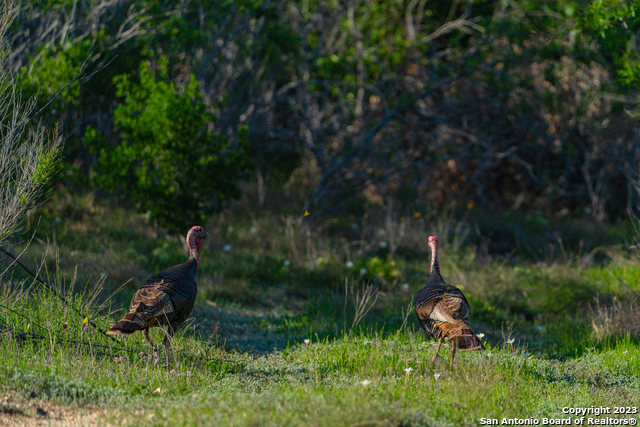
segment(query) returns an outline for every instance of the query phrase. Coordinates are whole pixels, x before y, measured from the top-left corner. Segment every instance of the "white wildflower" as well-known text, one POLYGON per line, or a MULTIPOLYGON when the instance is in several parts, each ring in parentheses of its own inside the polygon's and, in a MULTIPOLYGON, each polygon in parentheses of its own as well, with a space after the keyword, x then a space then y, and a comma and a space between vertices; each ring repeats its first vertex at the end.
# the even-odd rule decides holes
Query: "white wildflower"
POLYGON ((510 339, 507 339, 506 342, 508 344, 513 344, 515 340, 514 338, 510 339))
POLYGON ((480 339, 484 337, 486 335, 483 333, 479 333, 475 335, 480 339))
POLYGON ((407 368, 404 369, 404 370, 407 374, 411 372, 413 369, 414 368, 409 367, 407 368))
POLYGON ((352 268, 354 267, 354 263, 351 261, 347 261, 345 265, 348 268, 352 268))
POLYGON ((362 381, 360 381, 360 384, 366 387, 367 386, 371 384, 371 381, 367 379, 366 379, 362 381))
POLYGON ((435 373, 434 375, 434 379, 436 380, 442 375, 439 373, 435 373))
POLYGON ((310 344, 310 340, 309 339, 305 339, 304 342, 307 346, 308 345, 310 344))
POLYGON ((223 246, 223 251, 228 252, 230 252, 232 247, 230 247, 232 246, 228 244, 223 246))
POLYGON ((488 357, 492 357, 492 353, 491 352, 487 352, 489 353, 486 353, 487 358, 488 357))

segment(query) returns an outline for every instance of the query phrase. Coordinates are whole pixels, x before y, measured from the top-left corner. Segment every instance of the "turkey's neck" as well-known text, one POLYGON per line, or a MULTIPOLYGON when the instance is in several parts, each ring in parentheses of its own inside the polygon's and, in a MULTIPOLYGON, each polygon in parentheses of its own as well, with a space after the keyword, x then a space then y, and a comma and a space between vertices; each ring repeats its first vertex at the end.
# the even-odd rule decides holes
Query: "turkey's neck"
POLYGON ((194 259, 196 263, 195 269, 196 268, 197 269, 199 261, 198 258, 199 245, 194 234, 189 233, 187 236, 187 244, 189 249, 189 253, 190 253, 189 259, 194 259))
POLYGON ((431 245, 432 256, 431 261, 430 274, 433 274, 434 269, 438 274, 440 273, 439 269, 438 252, 438 248, 436 243, 432 242, 431 241, 430 247, 431 245))

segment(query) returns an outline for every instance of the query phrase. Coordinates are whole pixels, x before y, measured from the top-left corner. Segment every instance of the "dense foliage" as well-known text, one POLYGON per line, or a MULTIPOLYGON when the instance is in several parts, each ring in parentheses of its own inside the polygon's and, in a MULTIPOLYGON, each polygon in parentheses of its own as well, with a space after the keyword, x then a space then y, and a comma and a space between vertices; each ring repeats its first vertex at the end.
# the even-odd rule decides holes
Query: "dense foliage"
POLYGON ((640 86, 640 53, 639 49, 640 35, 640 2, 632 0, 623 1, 603 0, 598 0, 590 3, 581 18, 580 23, 586 32, 593 36, 597 40, 599 50, 615 70, 618 81, 623 87, 637 90, 640 86))
MULTIPOLYGON (((118 96, 117 82, 137 81, 141 64, 158 64, 167 57, 165 83, 174 85, 176 93, 198 91, 207 110, 215 109, 218 118, 201 131, 226 137, 235 152, 246 135, 256 173, 258 200, 264 204, 268 186, 276 190, 286 181, 289 193, 318 213, 355 194, 377 205, 397 201, 400 207, 464 208, 473 205, 500 210, 507 208, 589 216, 601 222, 636 209, 640 138, 635 111, 638 83, 638 34, 637 1, 596 0, 588 3, 569 0, 511 2, 489 0, 433 2, 342 1, 330 2, 192 0, 180 2, 84 0, 21 2, 13 33, 14 60, 25 88, 38 94, 41 106, 63 89, 42 114, 47 121, 61 123, 72 177, 82 180, 95 173, 94 182, 105 182, 101 143, 113 148, 132 145, 121 116, 128 99, 118 96)), ((205 190, 196 195, 198 206, 217 204, 229 182, 217 182, 214 195, 205 190)), ((142 179, 127 187, 140 194, 148 188, 142 179)), ((242 174, 225 176, 230 182, 242 178, 242 174)), ((160 168, 181 169, 164 161, 160 168)), ((156 152, 160 157, 171 158, 169 152, 156 152)), ((212 156, 220 155, 212 144, 212 156)))
POLYGON ((229 197, 238 197, 241 192, 234 181, 244 176, 249 168, 244 147, 240 146, 232 152, 226 138, 215 135, 209 125, 215 121, 215 116, 203 103, 197 80, 191 75, 187 84, 178 93, 175 83, 166 81, 166 63, 161 59, 158 64, 159 68, 158 76, 148 68, 148 64, 141 64, 138 83, 133 83, 127 74, 116 77, 117 96, 124 97, 124 103, 117 106, 114 112, 114 127, 121 132, 121 142, 114 147, 89 126, 84 140, 100 150, 95 170, 94 180, 97 185, 109 189, 121 186, 138 205, 141 211, 150 213, 150 218, 171 231, 181 234, 185 225, 204 223, 208 216, 220 208, 222 202, 229 197))

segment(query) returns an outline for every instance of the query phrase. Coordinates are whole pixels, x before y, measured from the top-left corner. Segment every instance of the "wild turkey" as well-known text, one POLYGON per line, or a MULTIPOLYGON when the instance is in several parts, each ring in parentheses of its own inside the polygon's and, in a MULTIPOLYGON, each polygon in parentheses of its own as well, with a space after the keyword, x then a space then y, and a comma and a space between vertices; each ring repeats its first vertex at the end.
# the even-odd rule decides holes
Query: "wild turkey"
POLYGON ((432 253, 430 276, 427 285, 418 292, 414 300, 415 310, 422 328, 432 336, 439 340, 432 363, 435 363, 440 348, 445 337, 450 338, 450 367, 452 367, 456 348, 463 350, 484 350, 482 343, 472 330, 468 318, 470 311, 469 304, 461 290, 454 286, 447 284, 440 274, 438 256, 438 240, 436 236, 429 236, 429 243, 432 253))
POLYGON ((149 336, 149 327, 161 327, 165 329, 165 336, 164 341, 167 364, 169 367, 169 352, 170 342, 176 330, 189 316, 194 305, 197 289, 194 273, 198 267, 198 253, 202 246, 201 239, 209 234, 201 226, 194 226, 189 230, 186 239, 190 254, 189 259, 184 263, 172 267, 149 278, 134 295, 131 302, 129 312, 123 319, 112 327, 107 333, 113 335, 129 335, 140 329, 153 349, 155 355, 158 356, 158 350, 149 336))

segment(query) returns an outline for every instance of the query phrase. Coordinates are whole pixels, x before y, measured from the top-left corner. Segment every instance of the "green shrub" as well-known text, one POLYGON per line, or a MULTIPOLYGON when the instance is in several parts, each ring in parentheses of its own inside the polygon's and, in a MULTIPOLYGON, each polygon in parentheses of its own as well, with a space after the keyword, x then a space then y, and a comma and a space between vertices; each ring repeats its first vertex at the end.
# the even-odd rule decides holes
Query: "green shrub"
POLYGON ((624 0, 595 0, 590 3, 581 17, 580 26, 584 32, 594 37, 598 42, 600 51, 611 65, 617 75, 618 82, 624 87, 632 89, 640 88, 640 58, 637 47, 639 41, 640 19, 638 15, 640 4, 634 1, 624 0))
POLYGON ((216 116, 205 106, 195 77, 191 75, 188 84, 180 88, 173 82, 168 81, 166 60, 161 59, 158 64, 159 72, 153 72, 146 63, 140 66, 139 82, 135 82, 127 75, 116 76, 117 96, 124 97, 125 102, 116 108, 114 114, 115 127, 121 132, 121 141, 115 148, 99 141, 100 137, 93 129, 88 129, 86 137, 99 147, 99 155, 94 182, 104 189, 122 188, 137 205, 140 212, 149 212, 151 219, 172 232, 182 232, 186 226, 205 222, 207 217, 219 209, 225 200, 239 197, 240 191, 236 183, 240 179, 246 178, 251 168, 245 142, 240 141, 238 148, 233 152, 226 138, 214 134, 210 126, 216 116))

